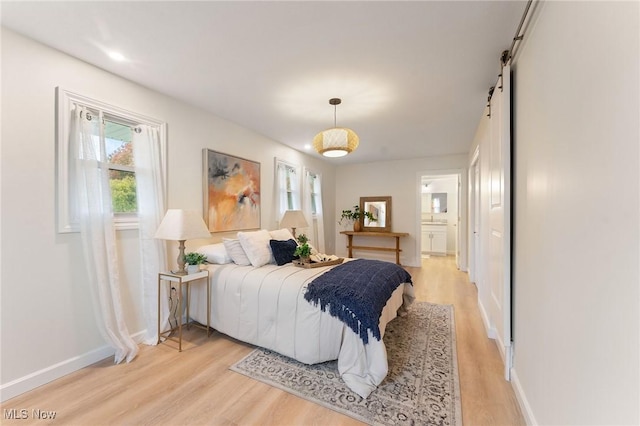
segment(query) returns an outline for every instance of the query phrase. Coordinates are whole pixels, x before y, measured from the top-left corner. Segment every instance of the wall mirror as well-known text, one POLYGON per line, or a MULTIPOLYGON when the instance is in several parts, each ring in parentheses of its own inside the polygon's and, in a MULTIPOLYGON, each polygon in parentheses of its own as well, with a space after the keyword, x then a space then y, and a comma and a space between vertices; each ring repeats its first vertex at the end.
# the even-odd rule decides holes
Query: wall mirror
POLYGON ((433 213, 447 213, 447 193, 433 193, 432 198, 431 205, 433 213))
POLYGON ((360 197, 360 211, 365 212, 370 212, 377 221, 372 221, 365 217, 360 218, 362 230, 366 232, 391 232, 391 196, 379 196, 375 197, 360 197))

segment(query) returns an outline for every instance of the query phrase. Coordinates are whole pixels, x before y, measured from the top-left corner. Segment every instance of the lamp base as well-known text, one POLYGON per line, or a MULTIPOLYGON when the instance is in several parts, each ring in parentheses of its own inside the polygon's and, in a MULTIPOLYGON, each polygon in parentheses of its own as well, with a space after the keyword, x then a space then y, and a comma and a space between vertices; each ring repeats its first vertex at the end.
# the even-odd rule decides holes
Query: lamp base
POLYGON ((179 240, 179 254, 177 259, 178 269, 177 271, 173 271, 171 272, 177 275, 187 275, 187 271, 185 269, 185 241, 187 240, 179 240))

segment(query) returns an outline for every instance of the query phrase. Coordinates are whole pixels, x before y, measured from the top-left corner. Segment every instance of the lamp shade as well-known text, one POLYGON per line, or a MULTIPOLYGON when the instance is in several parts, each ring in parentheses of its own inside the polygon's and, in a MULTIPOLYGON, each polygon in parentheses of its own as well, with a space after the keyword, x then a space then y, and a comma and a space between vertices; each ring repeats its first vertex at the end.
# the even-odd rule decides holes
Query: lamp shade
POLYGON ((168 240, 182 241, 197 238, 209 238, 211 235, 200 214, 194 210, 168 209, 153 238, 168 240))
POLYGON ((309 226, 306 220, 302 211, 300 210, 286 210, 281 220, 280 226, 284 228, 305 228, 309 226))
POLYGON ((323 131, 319 133, 314 137, 313 142, 314 149, 319 153, 327 157, 342 157, 354 151, 359 146, 359 138, 355 132, 351 129, 334 127, 323 131))

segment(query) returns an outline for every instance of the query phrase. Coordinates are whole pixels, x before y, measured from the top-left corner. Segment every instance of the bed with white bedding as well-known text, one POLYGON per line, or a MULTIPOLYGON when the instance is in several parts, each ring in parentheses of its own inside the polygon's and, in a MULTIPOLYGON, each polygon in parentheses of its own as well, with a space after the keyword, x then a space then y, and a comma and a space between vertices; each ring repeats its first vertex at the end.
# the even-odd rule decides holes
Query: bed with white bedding
MULTIPOLYGON (((303 298, 308 286, 316 278, 335 266, 302 269, 290 263, 282 266, 268 264, 258 267, 230 263, 222 265, 206 265, 210 272, 211 298, 211 326, 220 332, 242 341, 272 350, 307 364, 319 363, 337 359, 339 372, 346 384, 355 392, 365 398, 381 383, 388 371, 386 349, 383 340, 373 337, 370 330, 368 344, 346 324, 303 298)), ((394 290, 383 309, 379 322, 379 329, 382 337, 386 326, 400 311, 414 300, 413 286, 408 283, 402 283, 394 290)), ((192 319, 206 324, 206 289, 202 286, 192 286, 190 308, 192 319)))

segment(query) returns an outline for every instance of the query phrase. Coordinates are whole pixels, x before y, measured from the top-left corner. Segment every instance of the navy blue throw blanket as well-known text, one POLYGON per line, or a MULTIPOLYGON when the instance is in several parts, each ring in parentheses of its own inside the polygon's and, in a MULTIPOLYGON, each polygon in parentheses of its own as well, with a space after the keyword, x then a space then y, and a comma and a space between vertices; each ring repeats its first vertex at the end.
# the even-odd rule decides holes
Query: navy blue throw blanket
POLYGON ((315 305, 319 304, 322 310, 339 319, 360 336, 364 343, 368 344, 368 329, 376 339, 380 340, 379 320, 383 309, 395 289, 402 283, 411 283, 411 276, 401 267, 392 263, 376 260, 359 259, 346 262, 328 271, 316 278, 310 283, 304 296, 306 300, 315 305))

